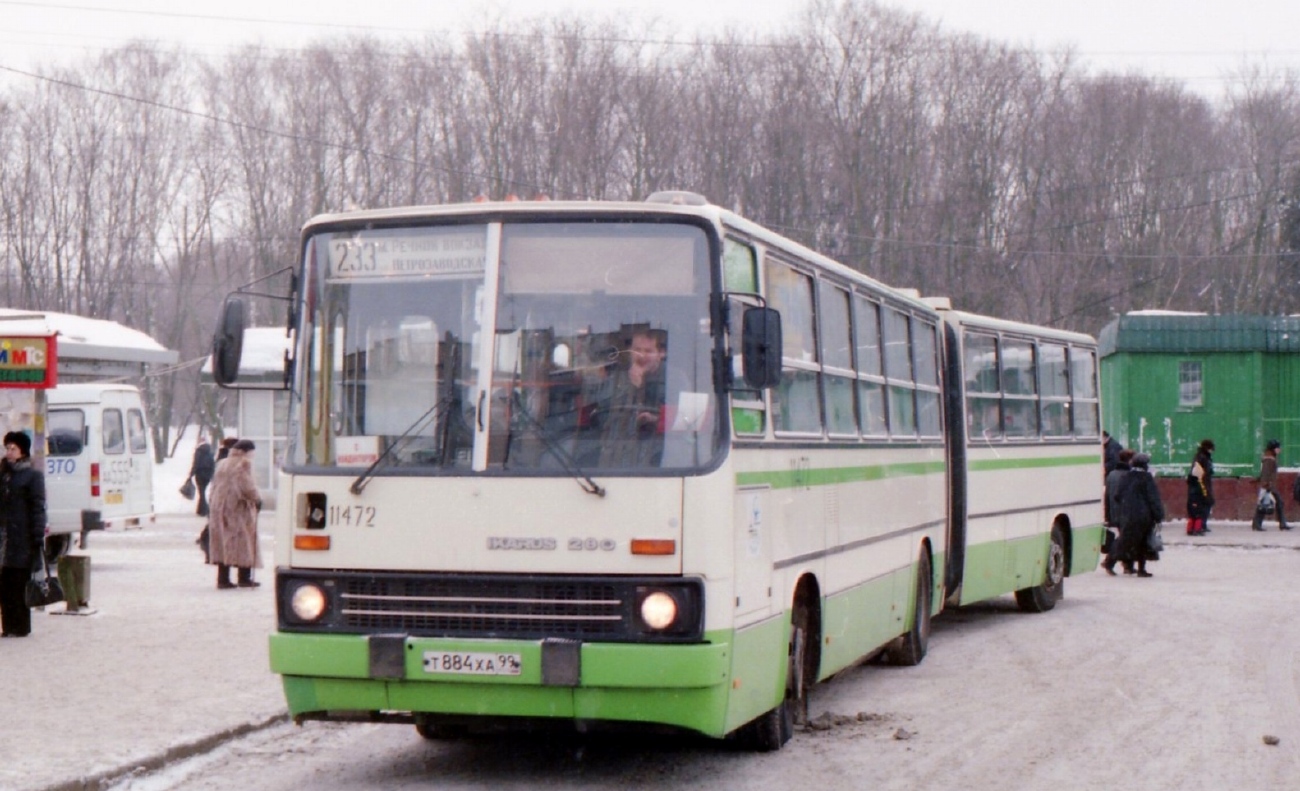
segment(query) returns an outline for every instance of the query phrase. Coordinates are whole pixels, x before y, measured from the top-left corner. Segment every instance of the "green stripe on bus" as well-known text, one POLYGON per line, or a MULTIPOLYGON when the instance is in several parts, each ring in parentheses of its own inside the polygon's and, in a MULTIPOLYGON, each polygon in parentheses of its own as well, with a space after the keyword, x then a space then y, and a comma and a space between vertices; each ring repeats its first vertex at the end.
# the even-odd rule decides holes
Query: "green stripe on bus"
POLYGON ((736 480, 737 486, 767 485, 774 489, 791 488, 802 486, 815 486, 880 480, 892 478, 928 475, 942 473, 946 466, 943 462, 915 462, 865 466, 826 468, 814 468, 798 470, 764 471, 737 473, 736 480))
POLYGON ((1070 456, 1031 458, 1002 458, 973 461, 968 463, 968 468, 971 472, 1070 466, 1101 465, 1101 459, 1099 455, 1084 455, 1080 456, 1070 456))

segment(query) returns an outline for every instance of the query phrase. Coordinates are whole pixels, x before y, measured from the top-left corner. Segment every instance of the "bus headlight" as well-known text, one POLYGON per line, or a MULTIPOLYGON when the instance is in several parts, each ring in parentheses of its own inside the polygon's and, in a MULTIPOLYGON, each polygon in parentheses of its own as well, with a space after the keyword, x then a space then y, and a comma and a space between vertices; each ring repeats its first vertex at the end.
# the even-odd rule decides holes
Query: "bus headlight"
POLYGON ((676 599, 668 593, 663 591, 654 591, 645 596, 641 601, 640 610, 640 616, 645 625, 653 630, 659 631, 667 629, 676 622, 678 615, 678 605, 676 599))
POLYGON ((304 622, 312 622, 321 618, 326 610, 328 600, 324 591, 317 585, 310 583, 300 585, 293 590, 290 600, 290 609, 294 617, 304 622))

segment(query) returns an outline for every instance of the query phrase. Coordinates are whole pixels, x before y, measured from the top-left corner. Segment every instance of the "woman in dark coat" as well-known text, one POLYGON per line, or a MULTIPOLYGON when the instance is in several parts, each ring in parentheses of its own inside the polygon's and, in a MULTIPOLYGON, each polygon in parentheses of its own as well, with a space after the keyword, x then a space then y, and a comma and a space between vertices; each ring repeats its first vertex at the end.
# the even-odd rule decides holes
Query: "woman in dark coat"
MULTIPOLYGON (((1131 461, 1132 469, 1119 481, 1116 502, 1119 509, 1118 520, 1120 527, 1117 556, 1121 560, 1127 560, 1136 564, 1136 574, 1140 577, 1153 577, 1146 569, 1146 561, 1159 559, 1159 553, 1150 548, 1151 532, 1163 521, 1165 516, 1157 485, 1148 469, 1150 458, 1146 453, 1137 453, 1131 461)), ((1106 572, 1114 575, 1113 562, 1109 557, 1106 572)))
MULTIPOLYGON (((1104 517, 1108 533, 1113 527, 1117 535, 1119 530, 1119 518, 1120 508, 1117 499, 1120 488, 1120 483, 1131 469, 1131 461, 1136 452, 1125 448, 1118 455, 1115 468, 1106 474, 1105 481, 1104 517)), ((1119 559, 1119 541, 1113 535, 1109 541, 1110 545, 1102 565, 1112 575, 1114 565, 1119 559)), ((1126 574, 1133 574, 1133 567, 1129 559, 1123 559, 1122 564, 1126 574)))
POLYGON ((1200 536, 1211 532, 1207 523, 1215 501, 1213 493, 1213 466, 1211 456, 1215 448, 1214 441, 1205 438, 1200 444, 1187 477, 1188 492, 1187 509, 1187 536, 1200 536))
POLYGON ((23 432, 10 432, 4 436, 5 455, 0 464, 0 634, 4 637, 26 637, 31 631, 31 613, 25 602, 25 589, 32 572, 41 566, 46 516, 45 487, 42 472, 33 467, 30 459, 31 439, 23 432))
POLYGON ((215 468, 215 462, 211 446, 206 440, 201 439, 194 451, 191 468, 188 474, 195 484, 197 495, 197 501, 196 515, 201 516, 208 516, 209 508, 207 497, 207 488, 211 481, 215 468))

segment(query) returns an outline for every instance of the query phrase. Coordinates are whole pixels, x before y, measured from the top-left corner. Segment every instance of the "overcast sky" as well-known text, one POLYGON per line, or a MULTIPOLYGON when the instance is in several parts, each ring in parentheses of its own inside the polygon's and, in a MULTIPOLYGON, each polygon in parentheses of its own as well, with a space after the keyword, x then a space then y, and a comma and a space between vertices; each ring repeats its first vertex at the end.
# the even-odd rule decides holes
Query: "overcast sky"
MULTIPOLYGON (((317 38, 359 29, 380 38, 408 37, 429 30, 456 30, 531 16, 576 13, 593 18, 641 19, 656 37, 731 26, 762 31, 789 26, 803 3, 798 0, 413 0, 223 0, 0 0, 0 66, 22 67, 109 50, 137 38, 179 43, 213 55, 244 42, 260 40, 273 46, 296 47, 317 38)), ((1084 4, 1041 0, 884 0, 883 4, 919 12, 953 32, 965 31, 1016 44, 1052 50, 1072 46, 1084 62, 1093 66, 1171 76, 1208 95, 1220 95, 1230 74, 1248 63, 1300 70, 1300 0, 1090 0, 1084 4)))

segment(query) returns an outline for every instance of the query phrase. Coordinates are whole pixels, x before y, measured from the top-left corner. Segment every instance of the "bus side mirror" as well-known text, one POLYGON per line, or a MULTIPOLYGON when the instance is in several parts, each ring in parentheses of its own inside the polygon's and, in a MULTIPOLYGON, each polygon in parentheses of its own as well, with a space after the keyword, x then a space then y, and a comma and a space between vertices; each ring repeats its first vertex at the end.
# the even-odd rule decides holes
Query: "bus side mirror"
POLYGON ((232 385, 238 378, 244 334, 246 309, 243 300, 236 296, 231 296, 226 299, 222 309, 219 324, 213 337, 212 360, 213 377, 217 384, 224 387, 232 385))
POLYGON ((780 382, 782 366, 782 334, 780 313, 775 309, 764 307, 749 307, 743 315, 742 332, 743 378, 748 386, 757 389, 774 387, 780 382))

